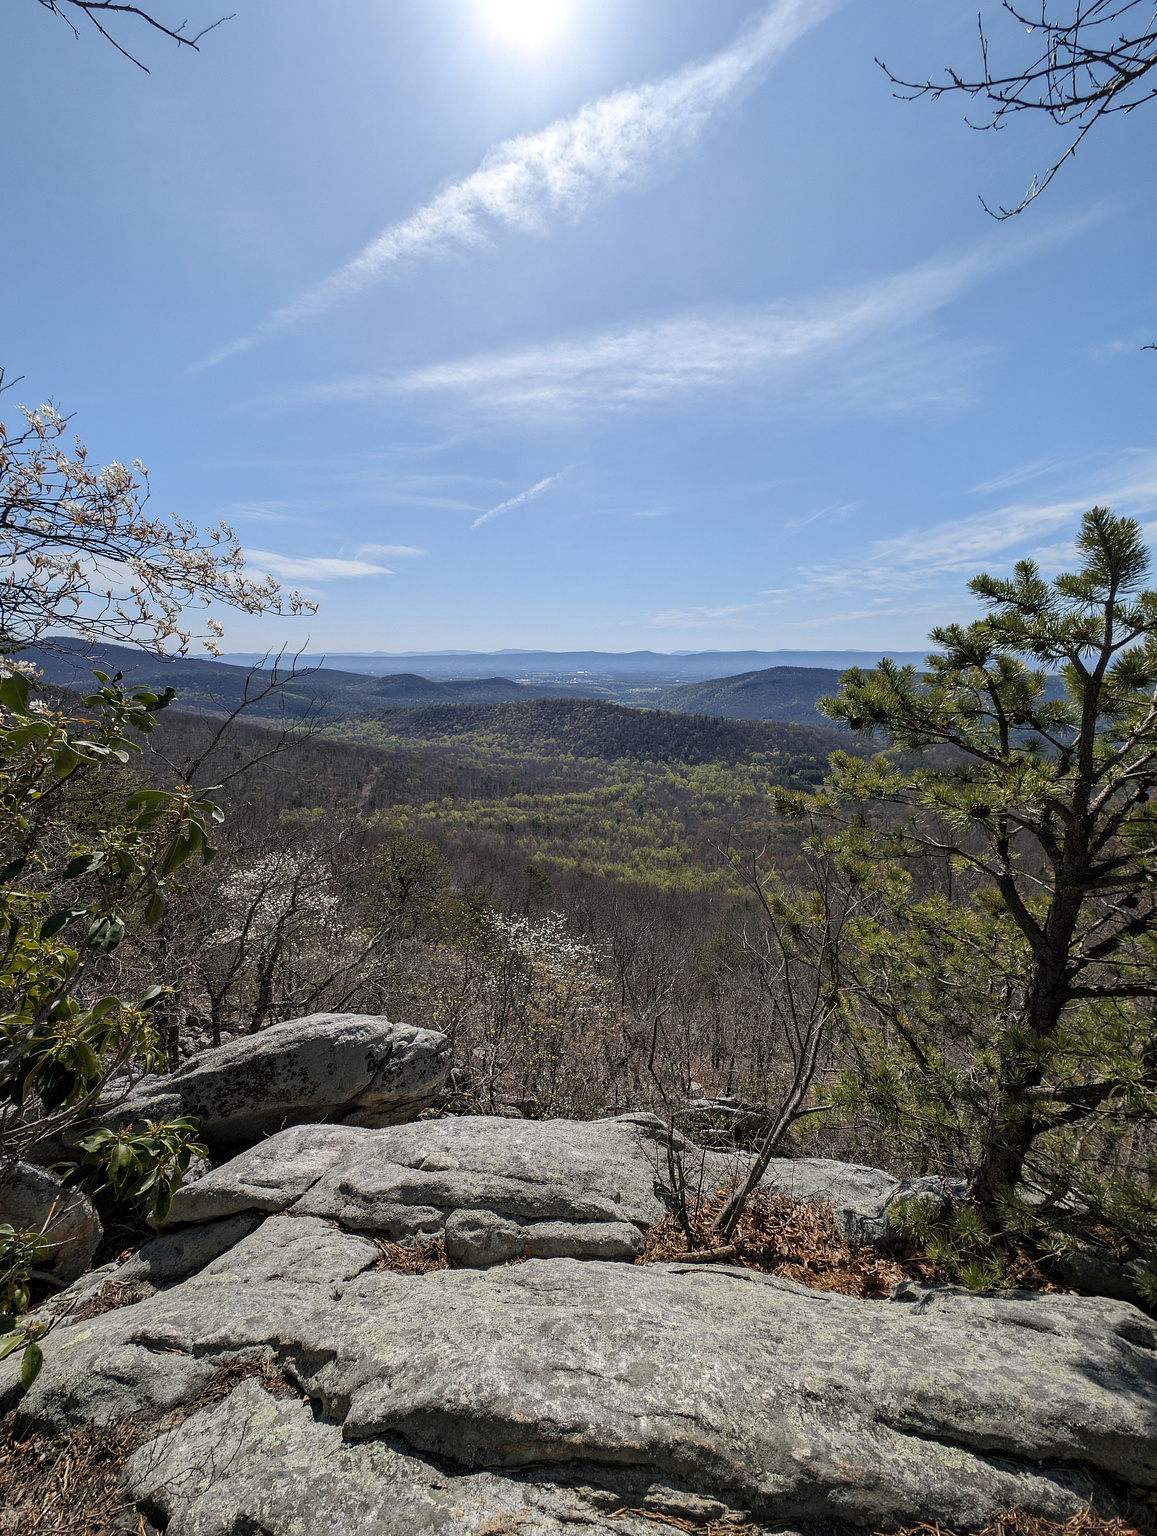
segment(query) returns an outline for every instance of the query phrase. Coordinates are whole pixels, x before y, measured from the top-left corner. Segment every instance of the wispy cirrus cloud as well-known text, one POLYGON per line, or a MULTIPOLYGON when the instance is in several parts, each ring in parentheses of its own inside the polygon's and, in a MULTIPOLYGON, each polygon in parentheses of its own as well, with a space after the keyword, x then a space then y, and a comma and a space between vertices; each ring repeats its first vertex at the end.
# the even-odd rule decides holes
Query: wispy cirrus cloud
POLYGON ((295 502, 275 500, 249 501, 234 503, 225 509, 225 517, 235 520, 275 522, 293 522, 302 520, 301 515, 293 510, 301 504, 295 502))
POLYGON ((360 559, 350 559, 331 557, 298 557, 281 555, 275 552, 252 549, 245 549, 245 559, 260 571, 269 573, 282 580, 325 580, 355 578, 395 574, 389 568, 360 559))
POLYGON ((926 404, 953 391, 942 346, 916 381, 905 376, 906 353, 919 344, 918 327, 978 282, 1045 245, 1056 243, 1086 226, 1088 220, 1036 232, 1018 241, 990 240, 961 255, 931 260, 851 289, 794 304, 775 303, 723 310, 686 312, 662 321, 573 336, 512 351, 483 353, 392 374, 354 376, 302 388, 280 398, 286 403, 366 400, 381 397, 448 397, 481 415, 544 419, 654 407, 705 390, 750 388, 758 380, 771 389, 811 377, 821 397, 847 396, 857 376, 863 374, 865 402, 871 409, 886 404, 890 393, 926 404))
POLYGON ((791 530, 797 530, 808 526, 826 517, 840 518, 857 507, 858 503, 853 501, 845 503, 834 503, 815 511, 784 523, 784 527, 791 530))
POLYGON ((739 615, 761 609, 767 605, 747 603, 714 607, 696 606, 689 608, 674 608, 652 615, 649 622, 654 627, 683 629, 716 628, 722 624, 724 628, 745 628, 750 627, 745 621, 737 621, 739 615))
POLYGON ((516 496, 488 510, 474 520, 469 527, 474 530, 512 509, 536 499, 568 474, 574 466, 568 466, 562 470, 542 480, 516 496))
MULTIPOLYGON (((1157 513, 1157 452, 1151 449, 1128 450, 1070 480, 1063 494, 1037 501, 1007 504, 997 509, 952 520, 873 544, 867 551, 846 562, 801 567, 801 577, 813 587, 839 590, 874 589, 912 591, 935 586, 945 577, 972 575, 991 563, 998 570, 1021 558, 1035 559, 1047 574, 1074 558, 1072 540, 1080 515, 1095 503, 1109 505, 1117 512, 1143 518, 1157 513)), ((1157 539, 1157 523, 1144 529, 1149 539, 1157 539)))
POLYGON ((761 20, 730 46, 703 63, 689 66, 657 82, 613 92, 537 133, 517 137, 493 147, 475 173, 445 188, 407 218, 388 226, 345 265, 250 332, 211 353, 196 366, 212 366, 296 322, 322 313, 414 260, 437 258, 488 245, 500 229, 544 234, 560 222, 574 222, 596 203, 651 182, 678 155, 687 153, 722 109, 737 102, 790 45, 842 4, 844 0, 778 0, 761 20))
POLYGON ((366 544, 359 547, 357 553, 359 558, 390 558, 401 559, 422 557, 428 555, 428 551, 420 548, 402 545, 380 544, 366 544))
POLYGON ((1083 502, 1067 500, 1039 506, 1010 506, 991 512, 954 520, 896 538, 878 541, 855 561, 802 567, 801 575, 814 586, 846 590, 885 587, 910 591, 932 585, 948 574, 972 574, 986 562, 1022 554, 1027 545, 1052 536, 1060 528, 1072 522, 1083 502))

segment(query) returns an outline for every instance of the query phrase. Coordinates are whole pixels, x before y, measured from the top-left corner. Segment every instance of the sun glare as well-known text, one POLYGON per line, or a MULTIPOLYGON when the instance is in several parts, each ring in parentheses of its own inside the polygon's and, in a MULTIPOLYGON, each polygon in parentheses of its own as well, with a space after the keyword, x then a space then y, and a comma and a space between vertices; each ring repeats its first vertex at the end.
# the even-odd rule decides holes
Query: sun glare
POLYGON ((506 43, 527 49, 537 49, 549 45, 564 29, 573 0, 477 0, 484 25, 497 38, 506 43))

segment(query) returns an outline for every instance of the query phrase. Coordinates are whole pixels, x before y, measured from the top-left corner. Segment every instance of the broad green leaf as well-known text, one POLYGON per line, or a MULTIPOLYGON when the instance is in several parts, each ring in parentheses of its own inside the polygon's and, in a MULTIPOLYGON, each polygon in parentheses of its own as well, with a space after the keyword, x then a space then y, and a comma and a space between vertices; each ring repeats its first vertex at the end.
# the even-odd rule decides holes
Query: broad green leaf
POLYGON ((74 856, 65 867, 62 879, 75 879, 85 874, 93 872, 105 862, 106 856, 103 852, 92 852, 74 856))
POLYGON ((16 1331, 0 1336, 0 1362, 13 1353, 25 1343, 25 1336, 23 1331, 16 1331))
POLYGON ((92 1023, 104 1019, 111 1013, 118 1010, 124 1006, 120 998, 115 995, 108 994, 94 1002, 82 1017, 84 1023, 92 1023))
POLYGON ((24 674, 14 673, 0 679, 0 705, 12 711, 25 711, 32 680, 24 674))
POLYGON ((125 935, 125 924, 118 914, 99 918, 91 925, 86 938, 86 947, 90 950, 102 953, 111 953, 118 947, 125 935))
POLYGON ((171 804, 173 800, 177 798, 172 792, 161 790, 143 790, 132 793, 125 803, 131 808, 143 807, 154 808, 159 806, 171 804))
POLYGON ((58 777, 64 778, 71 774, 80 764, 83 760, 82 755, 69 744, 64 744, 54 748, 52 754, 54 770, 58 777))
POLYGON ((87 909, 61 909, 49 916, 40 926, 39 935, 41 940, 52 937, 73 921, 86 915, 87 909))
POLYGON ((39 1345, 31 1341, 27 1346, 23 1356, 21 1370, 21 1388, 26 1393, 31 1387, 39 1374, 43 1364, 43 1353, 39 1345))
POLYGON ((163 857, 160 870, 162 877, 169 875, 187 860, 192 850, 190 840, 187 835, 178 834, 169 845, 163 857))

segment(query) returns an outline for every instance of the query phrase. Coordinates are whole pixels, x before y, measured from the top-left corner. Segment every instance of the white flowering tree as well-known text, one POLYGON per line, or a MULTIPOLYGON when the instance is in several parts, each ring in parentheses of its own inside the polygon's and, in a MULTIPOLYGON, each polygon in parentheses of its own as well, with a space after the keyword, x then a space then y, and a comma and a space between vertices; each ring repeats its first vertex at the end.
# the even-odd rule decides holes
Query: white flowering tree
MULTIPOLYGON (((103 984, 128 933, 163 926, 182 871, 216 857, 209 830, 223 815, 210 800, 190 788, 133 790, 119 775, 175 694, 125 688, 99 671, 82 716, 35 698, 36 671, 10 655, 33 643, 49 644, 60 630, 88 639, 137 643, 160 653, 185 653, 195 637, 187 614, 218 603, 251 614, 300 611, 311 606, 270 580, 246 578, 240 545, 223 524, 203 539, 192 525, 146 512, 148 476, 142 465, 90 467, 83 444, 65 442, 69 423, 51 406, 21 411, 22 423, 12 434, 0 423, 0 798, 0 913, 7 939, 0 960, 0 1186, 39 1142, 68 1134, 75 1149, 64 1178, 93 1195, 109 1193, 163 1213, 199 1145, 193 1119, 85 1129, 98 1107, 136 1074, 165 1065, 153 1012, 173 989, 164 971, 134 997, 121 996, 103 984), (82 810, 86 786, 95 792, 91 814, 82 810)), ((0 1358, 21 1348, 25 1387, 40 1369, 39 1325, 24 1320, 35 1266, 45 1249, 51 1213, 37 1231, 0 1222, 0 1358)), ((206 613, 202 643, 215 652, 221 623, 206 613)))
POLYGON ((280 847, 232 870, 215 889, 213 904, 221 922, 207 934, 196 957, 197 973, 210 1000, 215 1030, 219 1030, 220 1007, 230 998, 237 1013, 247 1015, 247 1029, 255 1030, 287 1010, 307 1011, 344 979, 362 980, 365 966, 375 950, 375 934, 353 921, 325 852, 312 848, 280 847))
POLYGON ((434 1021, 451 1032, 471 1101, 482 1111, 513 1104, 533 1116, 585 1115, 602 1109, 621 1039, 614 989, 605 973, 602 949, 568 934, 565 915, 552 911, 539 920, 487 912, 473 941, 456 949, 454 974, 442 977, 439 998, 430 1000, 434 1021))
POLYGON ((203 534, 181 518, 148 512, 148 472, 140 462, 93 467, 80 440, 68 443, 68 421, 49 404, 31 410, 19 407, 20 423, 12 433, 0 421, 0 650, 11 652, 66 631, 90 640, 143 645, 160 653, 186 654, 195 638, 212 654, 219 654, 220 621, 207 614, 201 635, 194 635, 190 614, 219 604, 251 614, 313 612, 314 605, 294 593, 285 593, 271 576, 255 580, 244 575, 244 555, 232 530, 223 523, 203 534))

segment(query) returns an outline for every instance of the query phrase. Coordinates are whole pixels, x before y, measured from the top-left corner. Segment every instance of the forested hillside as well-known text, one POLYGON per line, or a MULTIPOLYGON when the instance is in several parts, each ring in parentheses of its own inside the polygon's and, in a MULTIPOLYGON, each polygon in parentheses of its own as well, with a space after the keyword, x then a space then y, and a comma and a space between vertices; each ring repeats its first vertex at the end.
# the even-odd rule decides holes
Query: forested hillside
POLYGON ((719 718, 628 708, 597 700, 564 699, 488 705, 440 705, 375 714, 339 727, 341 735, 369 743, 448 748, 461 745, 476 751, 610 761, 623 759, 690 764, 740 762, 755 753, 775 754, 787 775, 822 774, 828 752, 847 743, 831 729, 765 724, 743 724, 719 718))
POLYGON ((819 698, 837 692, 841 673, 830 668, 774 667, 664 690, 655 700, 656 708, 737 719, 787 721, 810 725, 822 722, 831 730, 831 725, 817 708, 819 698))
MULTIPOLYGON (((355 814, 379 819, 396 832, 418 834, 434 842, 473 883, 487 883, 529 863, 554 879, 573 874, 672 890, 701 891, 723 888, 720 849, 737 829, 774 842, 785 855, 795 848, 794 832, 769 817, 766 793, 771 787, 804 788, 819 783, 838 735, 791 726, 737 725, 583 701, 539 701, 507 706, 444 706, 388 712, 373 720, 343 722, 295 739, 288 751, 272 752, 280 737, 262 725, 236 722, 197 774, 198 783, 225 782, 219 796, 233 814, 267 817, 355 814)), ((158 785, 180 781, 214 738, 218 722, 174 708, 163 713, 147 751, 132 770, 158 785)))

